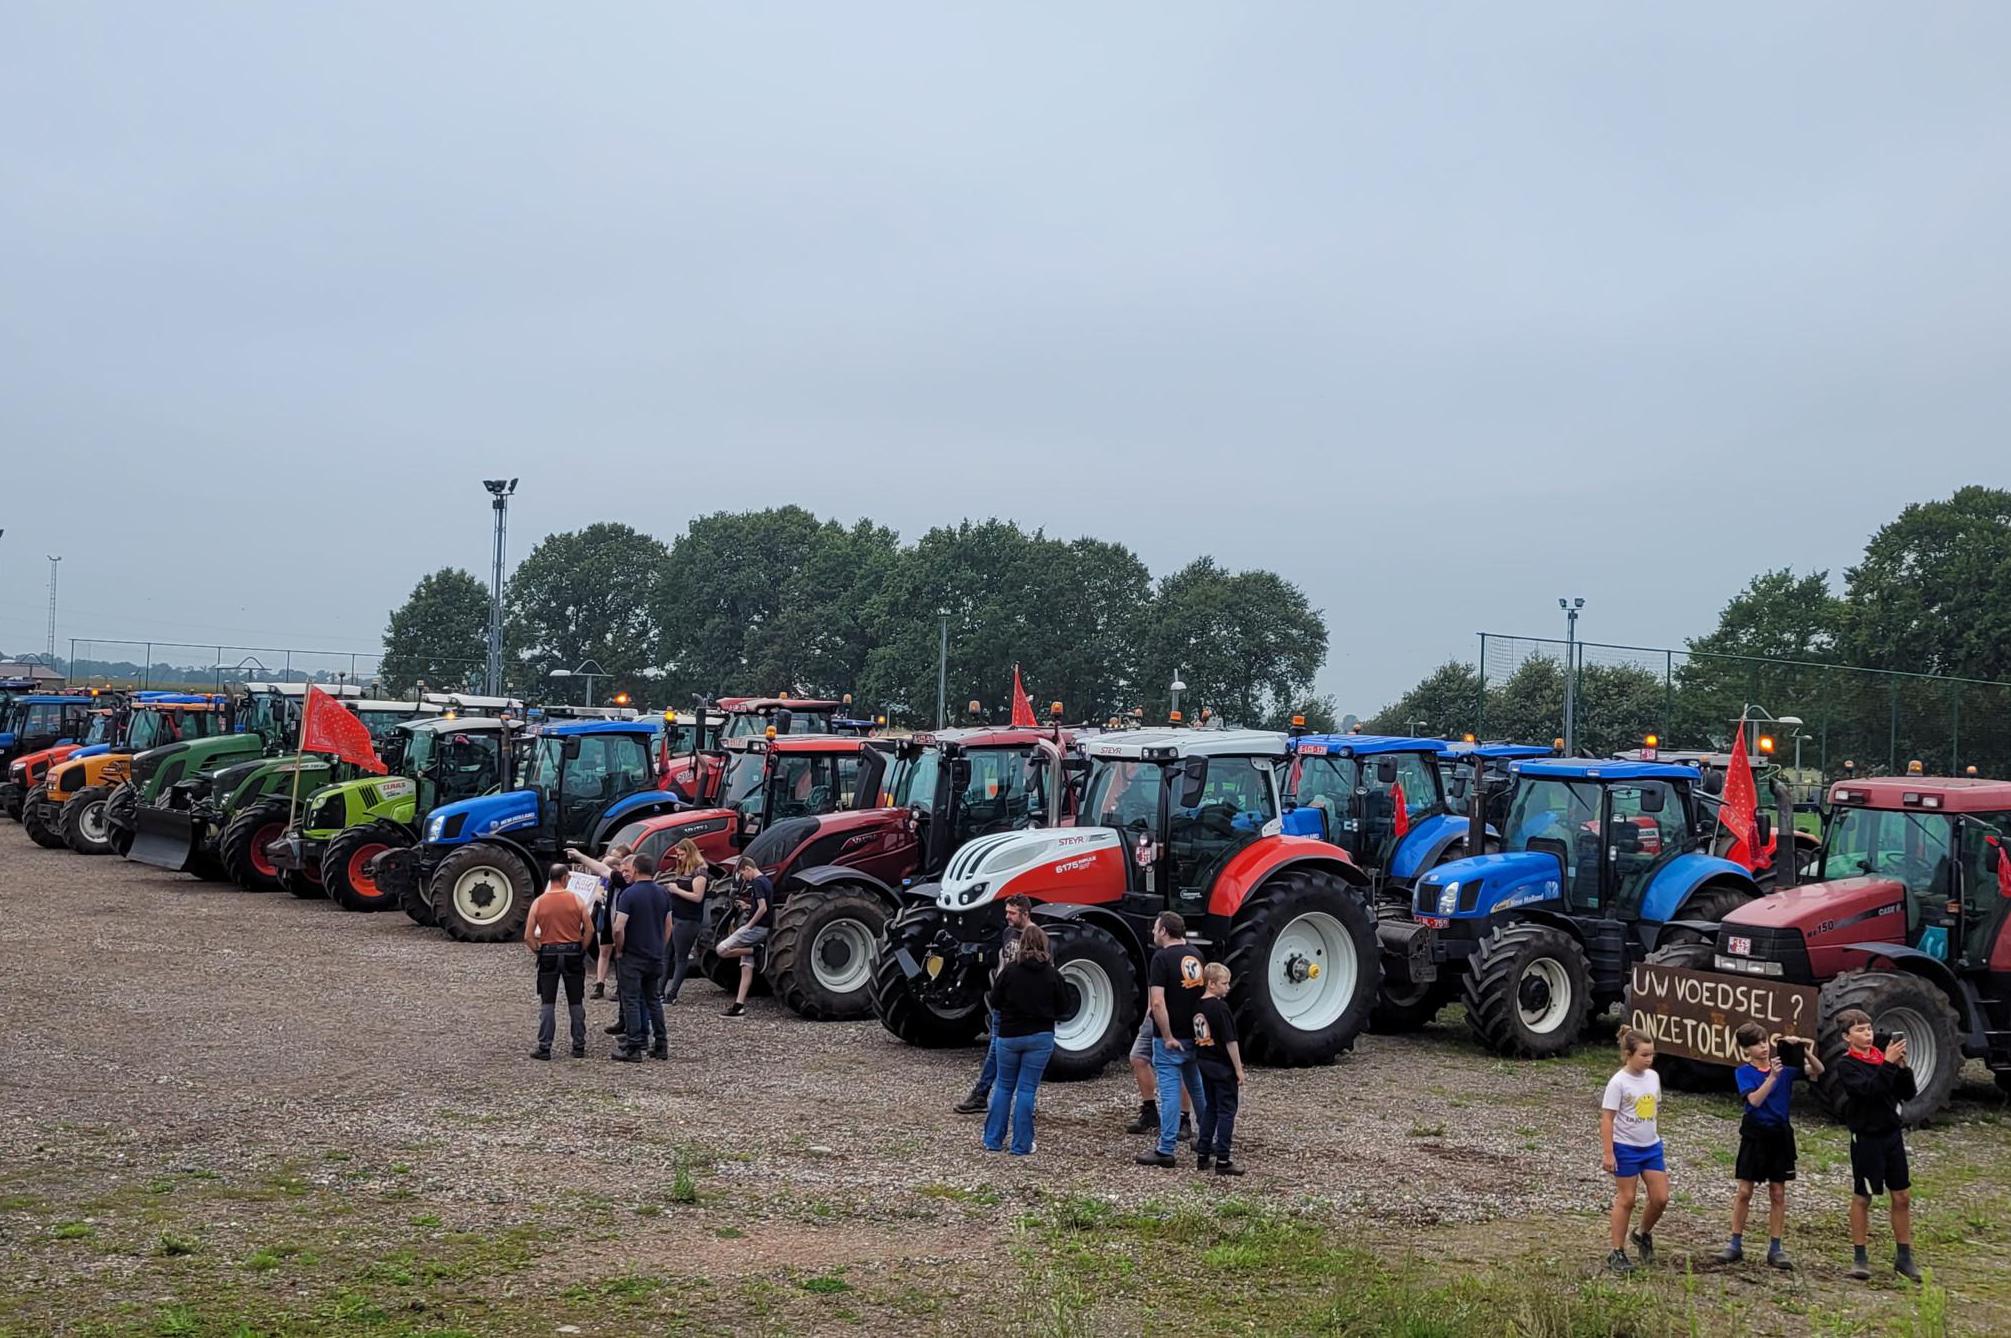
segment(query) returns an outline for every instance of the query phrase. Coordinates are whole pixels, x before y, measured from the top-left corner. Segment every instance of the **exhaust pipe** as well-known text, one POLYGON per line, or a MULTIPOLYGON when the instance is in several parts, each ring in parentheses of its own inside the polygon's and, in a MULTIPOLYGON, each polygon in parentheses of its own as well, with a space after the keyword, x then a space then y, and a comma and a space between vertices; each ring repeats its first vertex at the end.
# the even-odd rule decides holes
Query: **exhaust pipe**
POLYGON ((1468 827, 1466 841, 1466 854, 1470 857, 1484 853, 1486 821, 1487 778, 1484 768, 1476 757, 1473 766, 1473 773, 1468 786, 1468 827))
POLYGON ((1776 805, 1776 846, 1774 864, 1775 886, 1779 888, 1790 888, 1796 885, 1798 874, 1798 848, 1795 841, 1795 812, 1793 788, 1785 779, 1777 775, 1770 782, 1776 805))

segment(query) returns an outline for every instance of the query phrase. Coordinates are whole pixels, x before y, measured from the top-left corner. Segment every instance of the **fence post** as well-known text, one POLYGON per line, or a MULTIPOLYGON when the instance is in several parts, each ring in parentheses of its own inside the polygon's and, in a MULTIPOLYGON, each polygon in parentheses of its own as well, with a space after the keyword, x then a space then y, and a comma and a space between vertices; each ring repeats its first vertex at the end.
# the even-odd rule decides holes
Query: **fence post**
POLYGON ((1960 709, 1961 691, 1958 685, 1950 685, 1953 697, 1952 714, 1951 749, 1948 775, 1959 774, 1960 766, 1959 759, 1960 709))
POLYGON ((148 641, 146 645, 145 664, 143 668, 143 690, 150 685, 150 673, 152 657, 152 643, 148 641))
POLYGON ((1479 633, 1480 649, 1478 668, 1478 679, 1475 724, 1475 735, 1477 741, 1485 738, 1484 722, 1485 718, 1487 638, 1487 634, 1479 633))
POLYGON ((1665 651, 1665 701, 1661 735, 1666 742, 1674 743, 1673 723, 1673 651, 1665 651))

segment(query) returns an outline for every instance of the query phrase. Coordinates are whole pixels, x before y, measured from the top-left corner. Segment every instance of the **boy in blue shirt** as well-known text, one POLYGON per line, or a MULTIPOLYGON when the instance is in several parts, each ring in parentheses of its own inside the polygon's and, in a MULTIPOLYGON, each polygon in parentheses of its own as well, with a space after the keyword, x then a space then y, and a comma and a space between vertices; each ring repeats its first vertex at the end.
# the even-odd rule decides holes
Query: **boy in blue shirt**
POLYGON ((1747 1060, 1734 1075, 1744 1106, 1735 1171, 1736 1182, 1730 1243, 1718 1257, 1719 1263, 1735 1263, 1743 1258, 1742 1238, 1756 1184, 1764 1183, 1768 1186, 1770 1239, 1766 1263, 1781 1270, 1793 1268, 1783 1249, 1787 1183, 1796 1178, 1796 1145, 1789 1114, 1793 1084, 1799 1079, 1817 1079, 1824 1070, 1813 1043, 1791 1035, 1770 1043, 1764 1028, 1750 1021, 1739 1028, 1735 1037, 1747 1060))

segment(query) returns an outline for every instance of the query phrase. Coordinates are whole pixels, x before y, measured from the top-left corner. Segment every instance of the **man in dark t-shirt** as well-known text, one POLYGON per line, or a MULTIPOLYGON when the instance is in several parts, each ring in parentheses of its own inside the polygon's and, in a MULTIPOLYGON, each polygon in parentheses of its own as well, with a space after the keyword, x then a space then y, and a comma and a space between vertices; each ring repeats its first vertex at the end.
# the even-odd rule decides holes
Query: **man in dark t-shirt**
POLYGON ((656 865, 652 857, 638 853, 629 862, 635 880, 621 892, 613 920, 619 988, 626 1030, 625 1038, 610 1057, 623 1062, 639 1062, 646 1053, 653 1059, 668 1060, 667 1037, 661 997, 664 959, 670 930, 671 900, 668 891, 654 880, 656 865))
POLYGON ((1206 1099, 1195 1058, 1194 1019, 1204 986, 1204 962, 1200 951, 1186 941, 1184 918, 1168 910, 1155 919, 1153 938, 1156 949, 1148 970, 1149 1011, 1154 1025, 1153 1066, 1156 1078, 1160 1129, 1157 1147, 1136 1157, 1139 1164, 1169 1168, 1175 1166, 1181 1108, 1180 1092, 1186 1088, 1198 1128, 1204 1115, 1206 1099))

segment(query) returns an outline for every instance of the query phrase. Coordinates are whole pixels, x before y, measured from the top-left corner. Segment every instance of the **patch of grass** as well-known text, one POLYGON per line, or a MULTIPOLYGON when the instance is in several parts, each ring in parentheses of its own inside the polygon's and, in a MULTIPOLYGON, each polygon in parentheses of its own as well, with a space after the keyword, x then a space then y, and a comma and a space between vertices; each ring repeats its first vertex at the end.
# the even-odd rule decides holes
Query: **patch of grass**
POLYGON ((744 1238, 745 1232, 738 1228, 730 1226, 725 1226, 714 1229, 713 1233, 716 1238, 728 1240, 744 1238))
POLYGON ((697 1204, 699 1197, 696 1182, 688 1165, 681 1162, 676 1169, 668 1197, 672 1203, 688 1205, 697 1204))
POLYGON ((411 1225, 424 1228, 436 1228, 442 1226, 442 1220, 438 1215, 429 1213, 415 1215, 409 1219, 411 1225))
POLYGON ((165 1195, 173 1192, 176 1187, 176 1182, 168 1178, 156 1178, 148 1181, 144 1187, 145 1193, 153 1195, 165 1195))
POLYGON ((185 1335, 195 1335, 201 1332, 202 1324, 200 1318, 193 1309, 182 1304, 161 1309, 156 1316, 154 1333, 164 1338, 181 1338, 185 1335))
POLYGON ((41 1210, 44 1205, 43 1201, 35 1196, 23 1194, 0 1196, 0 1211, 11 1212, 32 1212, 41 1210))
POLYGON ((198 1250, 196 1244, 189 1239, 164 1231, 159 1238, 157 1253, 165 1257, 178 1257, 193 1254, 198 1250))
POLYGON ((95 1234, 95 1229, 91 1224, 80 1221, 68 1221, 57 1224, 51 1231, 52 1238, 61 1241, 82 1240, 91 1239, 95 1234))
POLYGON ((822 1295, 836 1294, 853 1291, 852 1285, 840 1277, 833 1275, 821 1275, 804 1280, 801 1285, 805 1291, 822 1295))
POLYGON ((1443 1139, 1446 1134, 1446 1126, 1442 1124, 1425 1125, 1421 1124, 1412 1124, 1407 1133, 1407 1137, 1414 1139, 1443 1139))
POLYGON ((323 1160, 330 1162, 346 1162, 351 1160, 352 1154, 348 1151, 337 1149, 331 1149, 323 1152, 323 1160))

